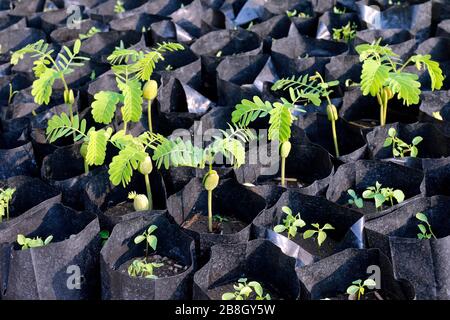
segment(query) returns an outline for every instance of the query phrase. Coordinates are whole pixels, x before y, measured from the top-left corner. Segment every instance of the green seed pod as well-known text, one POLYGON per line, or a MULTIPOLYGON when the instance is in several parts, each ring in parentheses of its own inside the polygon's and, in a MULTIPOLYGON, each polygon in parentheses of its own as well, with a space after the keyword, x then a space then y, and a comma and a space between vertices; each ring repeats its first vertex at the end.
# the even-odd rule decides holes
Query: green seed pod
POLYGON ((152 162, 150 157, 148 156, 140 163, 139 168, 139 172, 144 175, 147 175, 151 173, 153 168, 152 162))
POLYGON ((219 181, 219 176, 215 170, 212 170, 205 175, 203 180, 203 184, 206 190, 211 191, 215 189, 218 185, 219 181))
POLYGON ((73 90, 65 90, 64 93, 64 103, 72 105, 75 101, 74 94, 73 90))
POLYGON ((80 151, 80 153, 83 158, 84 159, 85 159, 87 154, 87 149, 88 145, 87 143, 83 143, 81 146, 80 151))
POLYGON ((281 143, 280 151, 280 155, 282 158, 286 158, 288 157, 291 150, 291 143, 288 141, 281 143))
POLYGON ((143 97, 147 100, 152 100, 156 98, 157 97, 158 89, 158 85, 156 81, 154 80, 148 80, 144 86, 143 91, 143 97))
POLYGON ((328 105, 327 106, 327 112, 328 120, 331 121, 337 121, 338 119, 338 114, 336 106, 332 104, 328 105))
POLYGON ((138 194, 134 199, 133 205, 135 210, 138 211, 143 211, 148 210, 149 206, 149 202, 147 196, 146 196, 142 194, 138 194))

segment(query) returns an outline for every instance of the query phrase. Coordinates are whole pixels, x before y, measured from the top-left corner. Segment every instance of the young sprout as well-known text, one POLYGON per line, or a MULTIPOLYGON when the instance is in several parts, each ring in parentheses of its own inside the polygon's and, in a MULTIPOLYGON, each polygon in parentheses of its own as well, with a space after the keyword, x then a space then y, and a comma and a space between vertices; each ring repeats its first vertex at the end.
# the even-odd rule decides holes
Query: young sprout
POLYGON ((90 28, 86 34, 79 34, 79 38, 80 40, 84 40, 90 38, 101 31, 100 29, 94 26, 90 28))
POLYGON ((311 77, 313 79, 319 79, 321 87, 324 89, 322 96, 326 98, 327 102, 327 115, 328 119, 331 123, 333 140, 335 148, 336 157, 339 157, 339 151, 337 135, 336 128, 336 122, 339 118, 336 106, 332 103, 330 99, 330 94, 334 91, 330 90, 326 90, 332 86, 340 84, 338 81, 330 82, 326 83, 320 73, 316 72, 315 76, 311 77))
POLYGON ((282 233, 286 231, 288 235, 288 239, 294 238, 297 234, 298 228, 303 228, 306 224, 301 218, 300 213, 298 213, 294 216, 291 209, 287 206, 283 206, 282 211, 287 215, 285 219, 283 220, 283 224, 276 225, 273 230, 278 233, 282 233))
POLYGON ((417 157, 419 151, 417 145, 423 141, 423 138, 420 136, 413 137, 412 144, 408 144, 404 142, 404 141, 397 137, 397 132, 395 128, 390 128, 388 131, 388 137, 385 139, 383 147, 388 147, 392 145, 392 152, 394 157, 405 157, 405 154, 409 153, 411 157, 417 157))
POLYGON ((73 90, 69 90, 65 77, 73 72, 75 67, 79 67, 83 66, 84 62, 91 59, 79 55, 81 47, 81 40, 77 39, 75 42, 72 51, 64 45, 61 51, 55 60, 52 56, 54 50, 49 48, 49 44, 45 43, 43 39, 31 44, 29 44, 21 49, 12 53, 11 58, 11 64, 16 65, 27 54, 31 54, 33 59, 35 57, 33 70, 36 78, 32 85, 32 89, 31 93, 36 104, 40 105, 49 103, 55 81, 59 79, 64 84, 64 103, 69 106, 70 121, 74 122, 73 105, 75 100, 73 90))
POLYGON ((148 156, 140 163, 139 168, 139 172, 144 176, 146 188, 148 204, 148 210, 153 210, 153 200, 151 190, 150 181, 149 176, 153 169, 153 165, 150 156, 148 156))
POLYGON ((91 74, 90 75, 90 80, 93 81, 96 79, 96 74, 95 70, 92 70, 91 74))
POLYGON ((326 223, 321 229, 319 224, 318 223, 314 223, 310 225, 316 229, 314 229, 306 230, 303 234, 303 238, 306 239, 310 238, 317 234, 317 241, 319 248, 327 238, 326 230, 334 230, 335 228, 331 225, 327 223, 326 223))
POLYGON ((135 244, 139 244, 143 242, 144 241, 146 241, 145 258, 146 261, 148 257, 149 245, 155 252, 156 250, 158 240, 156 236, 152 233, 159 228, 155 225, 150 225, 142 234, 135 237, 134 242, 135 244))
POLYGON ((168 42, 158 43, 155 49, 149 50, 138 51, 131 49, 124 49, 122 42, 108 58, 108 60, 113 66, 112 68, 116 76, 116 80, 119 88, 122 92, 123 99, 117 97, 117 93, 108 91, 94 98, 98 100, 97 105, 92 104, 94 120, 101 123, 109 124, 112 120, 117 104, 124 99, 124 105, 122 108, 122 112, 124 120, 124 129, 126 132, 126 123, 130 121, 137 122, 140 120, 142 111, 142 97, 147 100, 149 128, 150 132, 153 132, 151 114, 151 107, 152 101, 157 97, 158 86, 156 81, 150 79, 152 75, 157 63, 164 60, 163 53, 184 50, 183 44, 168 42), (146 82, 142 90, 140 81, 146 82), (108 111, 106 117, 102 116, 105 110, 108 111))
POLYGON ((117 0, 114 7, 114 13, 118 14, 123 13, 126 11, 123 5, 124 5, 124 2, 120 0, 117 0))
POLYGON ((360 279, 356 280, 352 282, 352 285, 347 288, 346 293, 351 296, 353 296, 357 298, 357 300, 360 300, 361 296, 364 295, 366 288, 368 289, 372 289, 376 287, 376 282, 372 279, 368 278, 364 282, 360 279))
MULTIPOLYGON (((296 118, 293 113, 300 112, 306 112, 296 104, 303 104, 312 103, 317 106, 320 106, 322 96, 327 98, 330 91, 327 89, 338 84, 336 81, 325 83, 320 75, 317 74, 313 76, 305 75, 298 78, 293 77, 279 80, 272 86, 272 90, 289 90, 291 102, 284 98, 281 98, 281 102, 276 102, 272 104, 268 101, 263 102, 258 96, 254 96, 252 101, 246 99, 242 100, 240 104, 236 105, 235 109, 232 114, 232 121, 246 127, 252 122, 259 118, 269 116, 269 129, 268 136, 269 140, 278 142, 280 146, 281 168, 281 183, 284 188, 286 186, 285 171, 285 164, 291 150, 291 144, 289 140, 291 136, 291 127, 296 118)), ((330 112, 333 119, 337 116, 337 112, 330 112)), ((332 109, 331 102, 330 105, 327 109, 332 109)))
POLYGON ((264 295, 262 286, 259 282, 255 281, 251 281, 247 283, 247 278, 240 278, 237 284, 233 285, 235 292, 227 292, 222 295, 222 300, 249 300, 251 294, 254 293, 256 296, 255 300, 271 300, 271 296, 267 293, 264 295))
POLYGON ((311 17, 308 13, 302 12, 297 12, 297 10, 295 9, 291 11, 288 10, 286 11, 286 15, 291 18, 292 17, 306 18, 310 18, 311 17))
POLYGON ((0 224, 3 220, 3 217, 6 213, 6 220, 8 221, 10 217, 10 211, 9 206, 13 196, 16 190, 15 188, 10 188, 4 189, 0 188, 0 224))
POLYGON ((441 114, 440 115, 440 111, 437 111, 432 113, 433 118, 437 119, 438 120, 443 121, 443 118, 441 114))
POLYGON ((347 192, 351 198, 351 199, 348 200, 348 202, 351 206, 352 205, 354 204, 357 208, 363 208, 364 204, 363 203, 363 199, 359 197, 353 189, 349 189, 347 192))
POLYGON ((397 54, 394 53, 389 46, 380 46, 381 38, 369 44, 362 44, 355 47, 362 63, 361 83, 360 84, 363 96, 370 95, 376 97, 380 108, 380 125, 384 126, 386 123, 388 102, 397 94, 398 99, 408 106, 419 103, 421 91, 420 89, 421 85, 416 74, 403 71, 407 66, 414 64, 418 70, 426 68, 431 79, 431 87, 432 91, 442 89, 444 77, 438 62, 431 60, 431 55, 413 55, 403 63, 397 54))
POLYGON ((148 115, 149 131, 153 133, 151 108, 152 102, 157 96, 158 90, 158 85, 156 81, 154 80, 148 80, 144 86, 143 91, 143 98, 147 100, 148 108, 148 112, 147 110, 148 115))
POLYGON ((297 16, 297 10, 295 9, 291 11, 287 10, 286 13, 286 15, 289 17, 293 17, 297 16))
POLYGON ((217 59, 218 58, 222 57, 223 52, 222 51, 218 51, 216 54, 217 59))
POLYGON ((143 211, 150 210, 149 207, 149 202, 148 197, 142 194, 137 194, 137 193, 133 191, 128 194, 128 199, 133 200, 133 206, 135 211, 143 211))
POLYGON ((346 42, 353 40, 356 36, 357 25, 353 22, 352 24, 350 21, 345 25, 340 28, 333 28, 333 39, 337 41, 341 41, 342 40, 346 42))
POLYGON ((209 232, 213 231, 212 224, 213 220, 212 201, 213 190, 217 188, 220 179, 218 173, 213 169, 213 165, 217 159, 217 155, 223 155, 236 169, 245 163, 245 149, 244 144, 255 138, 252 131, 246 128, 235 128, 229 125, 229 131, 220 130, 221 136, 214 136, 213 141, 205 148, 194 146, 190 140, 186 142, 179 137, 173 141, 158 134, 151 135, 155 142, 148 145, 154 149, 153 159, 156 163, 158 170, 163 164, 166 169, 170 167, 190 167, 203 169, 208 165, 209 169, 203 179, 202 183, 208 194, 208 228, 209 232))
POLYGON ((48 236, 45 240, 41 240, 43 239, 39 237, 32 238, 28 238, 21 234, 20 233, 17 237, 17 243, 22 246, 20 250, 25 250, 31 248, 36 248, 48 245, 51 241, 52 241, 53 237, 52 235, 48 236))
POLYGON ((213 216, 213 221, 215 221, 219 223, 228 222, 229 220, 228 218, 220 216, 220 215, 217 214, 213 216))
POLYGON ((134 242, 136 244, 141 244, 144 240, 146 244, 145 253, 145 258, 141 259, 136 259, 132 262, 128 268, 128 273, 130 276, 137 277, 139 276, 152 279, 158 278, 153 274, 154 268, 158 268, 164 265, 161 263, 148 263, 147 260, 148 259, 149 247, 156 251, 157 243, 158 239, 153 233, 158 227, 155 225, 151 225, 141 234, 135 237, 134 242))
POLYGON ((9 85, 9 91, 8 104, 9 106, 12 102, 13 97, 19 92, 17 91, 13 91, 13 87, 11 82, 9 85))
POLYGON ((327 102, 327 116, 331 124, 332 133, 336 156, 339 157, 339 152, 336 129, 336 122, 338 119, 337 107, 330 101, 330 94, 333 92, 331 88, 338 85, 340 81, 334 81, 326 82, 320 73, 317 72, 312 76, 305 75, 298 78, 292 77, 279 80, 272 86, 272 90, 289 90, 291 101, 294 106, 298 103, 305 103, 303 104, 311 103, 319 107, 321 103, 321 99, 325 98, 327 102))
POLYGON ((437 238, 433 232, 430 224, 427 217, 424 213, 419 212, 419 213, 416 214, 416 218, 420 221, 425 223, 427 225, 426 226, 422 224, 418 224, 418 227, 421 233, 418 233, 417 235, 418 239, 431 239, 432 236, 434 239, 438 239, 437 238), (428 226, 429 233, 427 232, 427 228, 428 226))
POLYGON ((364 199, 375 199, 375 205, 376 209, 381 208, 384 202, 389 200, 392 207, 394 205, 393 201, 394 197, 397 201, 397 203, 403 202, 405 198, 404 192, 398 189, 394 190, 395 189, 389 187, 381 188, 381 185, 377 180, 375 186, 370 186, 364 191, 362 195, 364 199))
POLYGON ((100 239, 102 240, 101 245, 103 246, 109 238, 110 234, 111 233, 107 230, 101 230, 99 233, 100 239))
POLYGON ((336 14, 340 14, 338 15, 344 14, 346 13, 346 9, 344 8, 340 9, 339 7, 335 6, 333 8, 333 13, 336 14))

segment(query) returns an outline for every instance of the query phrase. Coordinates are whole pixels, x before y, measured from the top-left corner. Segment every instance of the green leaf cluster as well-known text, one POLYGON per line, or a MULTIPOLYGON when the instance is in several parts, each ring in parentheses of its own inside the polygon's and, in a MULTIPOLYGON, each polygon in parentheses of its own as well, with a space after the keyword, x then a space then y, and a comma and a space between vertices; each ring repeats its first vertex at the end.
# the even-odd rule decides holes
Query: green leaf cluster
POLYGON ((157 237, 153 234, 158 227, 155 225, 150 225, 147 229, 146 231, 136 237, 135 236, 134 242, 135 244, 139 244, 143 242, 144 241, 146 241, 146 245, 150 246, 154 251, 156 251, 157 243, 157 237))
POLYGON ((351 199, 348 200, 348 203, 351 205, 355 204, 354 205, 358 208, 363 208, 364 205, 363 200, 363 199, 359 197, 353 189, 348 189, 347 192, 351 198, 351 199))
POLYGON ((87 146, 87 153, 85 157, 85 160, 88 165, 102 165, 106 156, 106 152, 107 144, 111 137, 112 133, 112 128, 109 128, 97 130, 94 128, 86 129, 86 120, 84 119, 80 121, 78 115, 74 116, 72 121, 66 113, 62 113, 61 115, 54 115, 48 122, 46 132, 49 142, 52 143, 60 138, 73 136, 75 142, 82 140, 87 146))
POLYGON ((337 41, 341 41, 342 40, 346 42, 353 40, 356 36, 357 27, 356 23, 352 23, 349 21, 346 25, 341 27, 342 28, 333 28, 333 39, 337 41))
POLYGON ((246 128, 235 127, 229 126, 229 131, 220 130, 221 136, 213 136, 213 141, 205 148, 194 146, 190 140, 185 141, 179 137, 173 140, 165 138, 160 135, 152 135, 154 143, 151 147, 154 151, 152 159, 156 162, 156 166, 159 168, 164 165, 165 168, 182 166, 193 167, 203 169, 206 164, 213 164, 217 155, 222 154, 236 168, 245 163, 245 143, 255 138, 251 130, 246 128))
POLYGON ((306 239, 316 236, 318 245, 320 247, 326 239, 327 238, 327 234, 325 230, 334 230, 335 228, 331 225, 327 223, 326 222, 322 228, 318 223, 312 223, 311 226, 315 229, 310 229, 305 231, 303 234, 303 238, 306 239))
POLYGON ((402 190, 387 187, 383 188, 381 184, 377 180, 375 186, 370 186, 364 191, 362 195, 364 199, 374 199, 376 209, 381 208, 384 202, 389 201, 392 207, 394 204, 392 199, 396 199, 397 203, 404 202, 405 196, 402 190))
POLYGON ((373 289, 376 287, 376 283, 372 278, 371 280, 370 278, 363 281, 360 279, 356 280, 352 282, 352 285, 347 288, 346 293, 351 296, 355 296, 359 301, 361 297, 361 296, 365 294, 366 287, 368 289, 373 289))
POLYGON ((286 231, 288 235, 288 239, 293 238, 297 235, 298 228, 303 228, 306 224, 301 218, 300 213, 298 213, 294 216, 291 209, 287 206, 283 206, 282 211, 286 214, 286 218, 283 220, 283 224, 276 225, 273 230, 278 233, 282 233, 286 231))
POLYGON ((59 78, 67 88, 65 76, 73 72, 75 67, 81 67, 89 58, 78 55, 81 48, 81 42, 78 38, 75 42, 72 50, 66 46, 63 46, 61 51, 54 60, 53 56, 54 50, 49 48, 49 44, 42 40, 27 45, 12 54, 11 59, 11 64, 15 65, 28 54, 31 54, 31 58, 34 58, 33 67, 34 74, 36 78, 32 85, 32 94, 36 103, 40 105, 49 103, 55 81, 59 78))
POLYGON ((419 223, 418 226, 420 233, 417 234, 417 238, 422 240, 425 239, 430 239, 432 238, 437 239, 433 232, 427 216, 423 213, 420 212, 416 214, 416 219, 417 219, 425 224, 419 223))
POLYGON ((17 237, 17 243, 21 246, 21 250, 26 250, 26 249, 42 247, 47 245, 53 240, 53 236, 52 235, 48 236, 45 240, 41 240, 43 239, 39 237, 32 238, 28 238, 21 234, 20 233, 17 237))
POLYGON ((414 137, 411 144, 404 143, 404 141, 397 137, 397 132, 395 128, 390 128, 388 131, 388 136, 385 140, 383 146, 388 147, 392 145, 392 152, 394 157, 405 157, 408 152, 411 157, 417 157, 419 152, 417 145, 423 141, 423 137, 419 136, 414 137))
POLYGON ((130 265, 127 270, 130 277, 141 277, 149 279, 155 279, 159 278, 154 274, 154 269, 162 267, 165 264, 161 263, 157 263, 153 262, 149 263, 144 259, 135 259, 130 265))
POLYGON ((271 300, 271 296, 267 293, 265 294, 262 286, 259 282, 255 281, 251 281, 247 283, 247 278, 240 278, 237 283, 233 285, 235 292, 227 292, 222 295, 222 300, 248 300, 253 292, 255 295, 255 300, 271 300))
POLYGON ((86 34, 79 34, 79 38, 80 40, 84 40, 90 38, 101 31, 100 29, 94 26, 90 28, 86 34))
POLYGON ((361 88, 363 95, 368 95, 377 96, 380 100, 383 88, 389 88, 393 96, 397 93, 397 98, 408 106, 419 102, 421 92, 417 74, 403 71, 409 64, 415 64, 417 71, 426 68, 431 79, 432 85, 432 90, 438 90, 442 87, 444 78, 439 63, 432 60, 430 55, 414 55, 404 62, 389 47, 380 45, 381 39, 379 39, 370 44, 362 44, 355 47, 363 64, 361 76, 361 88))

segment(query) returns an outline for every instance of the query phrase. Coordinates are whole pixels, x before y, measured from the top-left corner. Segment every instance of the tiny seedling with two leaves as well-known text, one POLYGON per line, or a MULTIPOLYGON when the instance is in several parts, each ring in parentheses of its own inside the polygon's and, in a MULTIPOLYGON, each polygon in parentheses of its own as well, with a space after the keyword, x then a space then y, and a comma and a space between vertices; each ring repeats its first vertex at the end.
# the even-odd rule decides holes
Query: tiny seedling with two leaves
POLYGON ((351 297, 356 297, 356 300, 360 300, 361 298, 365 293, 366 289, 372 289, 376 287, 376 283, 372 278, 371 280, 370 278, 363 281, 360 279, 356 280, 352 282, 352 285, 347 288, 346 293, 351 297))
POLYGON ((399 203, 403 202, 405 198, 403 191, 399 189, 390 188, 388 187, 382 188, 382 183, 381 185, 377 180, 375 186, 370 186, 364 191, 362 195, 364 199, 374 199, 376 209, 382 208, 383 204, 387 201, 389 201, 392 207, 394 204, 393 198, 399 203))
POLYGON ((347 190, 347 192, 351 198, 348 200, 348 204, 353 205, 360 209, 364 207, 363 199, 357 195, 356 191, 352 189, 347 190))
POLYGON ((41 240, 43 239, 39 237, 32 238, 28 238, 21 234, 20 233, 17 237, 17 243, 21 246, 21 250, 26 250, 26 249, 42 247, 47 245, 53 240, 53 236, 52 235, 48 236, 45 240, 41 240))
POLYGON ((298 213, 294 216, 291 209, 287 206, 283 206, 282 211, 286 214, 286 218, 284 219, 283 220, 283 224, 276 225, 274 228, 274 232, 280 233, 287 232, 288 236, 288 239, 295 238, 297 234, 299 228, 303 228, 306 224, 301 218, 300 213, 298 213))
POLYGON ((247 283, 247 278, 239 278, 238 283, 233 285, 235 292, 227 292, 222 295, 222 300, 248 300, 253 292, 256 295, 255 300, 271 300, 271 296, 267 293, 265 294, 262 286, 259 282, 255 281, 251 281, 247 283))
POLYGON ((437 238, 433 232, 430 224, 427 217, 424 213, 420 212, 416 214, 416 219, 426 224, 419 223, 418 226, 420 233, 417 234, 418 239, 430 239, 432 238, 437 239, 437 238))
POLYGON ((395 128, 390 128, 388 131, 388 136, 385 140, 383 146, 386 147, 392 146, 392 152, 394 157, 405 157, 408 153, 412 157, 417 157, 419 152, 418 147, 417 147, 424 139, 420 136, 414 137, 411 144, 408 144, 399 138, 397 136, 397 132, 395 128))
POLYGON ((419 70, 426 69, 431 79, 431 87, 432 91, 442 89, 444 77, 438 62, 431 60, 431 55, 413 55, 404 62, 400 58, 389 46, 381 46, 381 38, 369 44, 362 44, 357 46, 356 50, 362 63, 361 81, 360 85, 363 96, 370 95, 377 98, 378 103, 380 107, 380 125, 384 126, 386 123, 388 103, 396 94, 398 99, 408 106, 419 103, 421 91, 420 89, 421 85, 418 75, 414 73, 404 71, 407 66, 414 65, 419 70))
POLYGON ((3 220, 3 217, 6 216, 6 221, 8 221, 10 217, 10 210, 9 206, 13 196, 16 190, 15 188, 8 188, 4 189, 0 188, 0 224, 3 220))

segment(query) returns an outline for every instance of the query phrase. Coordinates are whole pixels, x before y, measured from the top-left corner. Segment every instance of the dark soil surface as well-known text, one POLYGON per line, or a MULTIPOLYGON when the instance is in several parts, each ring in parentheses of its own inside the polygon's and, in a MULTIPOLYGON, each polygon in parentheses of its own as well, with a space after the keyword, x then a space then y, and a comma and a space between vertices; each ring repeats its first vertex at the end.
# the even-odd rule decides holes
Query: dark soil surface
POLYGON ((104 215, 109 217, 111 219, 116 219, 121 217, 127 214, 131 213, 135 211, 132 202, 125 202, 117 205, 108 209, 104 212, 104 215))
MULTIPOLYGON (((371 291, 367 291, 367 289, 365 294, 360 296, 360 300, 375 300, 379 301, 384 300, 398 300, 398 298, 397 298, 392 295, 388 293, 385 293, 381 290, 371 291)), ((350 296, 347 294, 340 294, 335 297, 331 298, 328 299, 332 300, 358 300, 356 296, 350 296)))
MULTIPOLYGON (((229 220, 220 222, 213 219, 213 232, 217 234, 233 234, 238 232, 245 228, 248 224, 241 221, 234 217, 222 216, 221 217, 229 220)), ((208 232, 208 217, 204 215, 198 213, 193 215, 182 224, 182 227, 200 233, 204 233, 208 232)))
MULTIPOLYGON (((320 247, 318 246, 317 239, 314 237, 306 239, 303 238, 303 233, 298 233, 295 238, 289 239, 311 254, 318 257, 326 257, 331 255, 336 247, 338 242, 328 235, 334 231, 329 229, 326 240, 322 243, 320 247)), ((284 232, 281 234, 287 238, 287 232, 284 232)))

